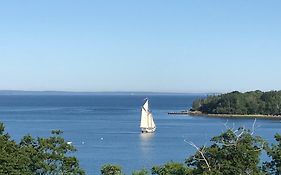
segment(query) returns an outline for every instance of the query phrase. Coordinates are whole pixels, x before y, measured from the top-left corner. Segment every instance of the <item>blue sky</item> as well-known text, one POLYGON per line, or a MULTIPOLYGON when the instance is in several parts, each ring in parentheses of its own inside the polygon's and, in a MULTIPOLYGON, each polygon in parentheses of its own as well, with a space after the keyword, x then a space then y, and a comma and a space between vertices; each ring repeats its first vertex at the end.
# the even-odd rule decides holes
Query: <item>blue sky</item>
POLYGON ((185 0, 158 0, 125 1, 121 0, 93 1, 50 0, 46 1, 29 0, 23 1, 11 1, 0 1, 0 89, 19 90, 55 90, 78 91, 148 91, 171 92, 225 92, 235 90, 245 91, 258 89, 265 90, 281 90, 281 84, 281 1, 238 0, 232 1, 215 0, 209 1, 195 0, 191 1, 185 0))

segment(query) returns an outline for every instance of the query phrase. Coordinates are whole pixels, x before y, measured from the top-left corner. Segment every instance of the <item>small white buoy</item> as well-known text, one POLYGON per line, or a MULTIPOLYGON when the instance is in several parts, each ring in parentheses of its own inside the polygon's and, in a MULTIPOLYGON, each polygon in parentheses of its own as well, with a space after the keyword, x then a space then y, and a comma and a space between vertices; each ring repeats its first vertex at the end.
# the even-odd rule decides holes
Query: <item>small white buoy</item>
POLYGON ((103 140, 103 137, 101 137, 100 140, 103 140))
POLYGON ((85 144, 84 140, 82 143, 83 144, 85 144))

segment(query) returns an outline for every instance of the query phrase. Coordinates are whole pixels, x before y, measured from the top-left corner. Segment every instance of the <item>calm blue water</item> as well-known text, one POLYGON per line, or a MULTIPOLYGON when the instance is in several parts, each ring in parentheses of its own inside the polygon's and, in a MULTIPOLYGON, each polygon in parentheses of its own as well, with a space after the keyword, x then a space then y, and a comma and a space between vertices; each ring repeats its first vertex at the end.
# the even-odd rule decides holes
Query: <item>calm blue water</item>
MULTIPOLYGON (((226 129, 224 125, 227 119, 183 116, 169 116, 167 112, 174 111, 178 111, 189 108, 194 100, 198 96, 178 95, 159 95, 149 96, 151 107, 157 127, 156 133, 152 134, 140 134, 139 126, 140 112, 140 107, 143 102, 144 96, 134 96, 118 95, 114 96, 104 95, 97 95, 93 96, 0 96, 0 121, 4 123, 6 127, 6 131, 17 141, 23 136, 27 134, 43 137, 50 136, 50 131, 54 129, 60 129, 65 131, 63 135, 66 140, 73 142, 78 151, 74 154, 79 158, 81 167, 86 170, 87 174, 99 174, 101 165, 108 163, 115 163, 121 165, 126 173, 130 174, 133 170, 145 168, 150 168, 154 165, 161 164, 171 160, 183 162, 185 158, 195 152, 194 148, 185 143, 184 139, 191 141, 198 145, 208 144, 211 137, 217 135, 226 129)), ((280 121, 274 120, 257 120, 256 127, 257 125, 256 134, 265 138, 270 142, 274 141, 273 134, 281 132, 281 125, 280 121)), ((231 127, 245 126, 251 128, 254 120, 246 119, 228 119, 228 124, 231 127)))

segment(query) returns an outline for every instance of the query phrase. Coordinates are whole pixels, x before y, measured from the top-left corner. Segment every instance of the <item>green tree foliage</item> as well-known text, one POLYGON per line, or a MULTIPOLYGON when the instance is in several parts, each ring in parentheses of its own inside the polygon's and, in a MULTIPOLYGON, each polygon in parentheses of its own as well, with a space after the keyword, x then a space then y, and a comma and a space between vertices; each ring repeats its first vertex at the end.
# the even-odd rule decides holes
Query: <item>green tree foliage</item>
POLYGON ((160 166, 154 166, 152 169, 152 174, 155 175, 189 175, 191 171, 190 169, 183 164, 174 162, 168 162, 167 164, 160 166))
POLYGON ((101 168, 101 174, 104 175, 122 175, 122 169, 119 165, 107 164, 105 165, 101 168))
POLYGON ((277 144, 272 144, 272 147, 267 147, 266 150, 269 157, 271 157, 272 160, 269 162, 265 162, 264 165, 264 170, 269 174, 280 175, 281 173, 281 136, 280 134, 276 134, 275 137, 277 144))
POLYGON ((189 167, 193 167, 193 174, 209 174, 218 175, 241 174, 256 174, 254 175, 262 174, 259 167, 259 157, 262 149, 265 142, 259 137, 253 137, 250 132, 240 127, 237 131, 228 130, 220 135, 211 139, 213 143, 210 147, 200 147, 194 156, 192 156, 186 159, 186 163, 189 167))
POLYGON ((36 174, 40 175, 44 174, 53 175, 65 174, 70 175, 81 175, 85 174, 83 170, 79 167, 78 160, 74 157, 66 155, 69 153, 75 151, 75 148, 67 143, 61 136, 62 132, 60 131, 53 131, 51 137, 47 138, 33 138, 29 135, 23 137, 20 143, 18 145, 15 141, 11 140, 9 135, 4 133, 4 127, 2 123, 0 123, 0 174, 19 174, 23 175, 36 174))
POLYGON ((29 160, 28 155, 25 151, 21 150, 19 146, 14 141, 10 139, 10 136, 6 133, 4 133, 4 126, 1 122, 0 125, 0 174, 14 174, 31 175, 32 173, 28 167, 29 164, 30 166, 31 161, 29 160))
POLYGON ((254 91, 243 93, 236 91, 230 93, 219 95, 213 96, 209 96, 206 98, 194 100, 192 107, 192 110, 200 111, 204 113, 213 114, 252 114, 275 115, 281 115, 281 91, 275 91, 263 92, 256 90, 258 91, 254 91))
POLYGON ((73 145, 67 144, 67 142, 61 137, 62 131, 58 130, 54 130, 51 137, 47 138, 41 138, 33 139, 30 135, 24 136, 20 143, 22 149, 29 153, 29 157, 32 162, 30 169, 37 174, 67 174, 72 175, 79 174, 84 174, 84 172, 79 166, 78 160, 74 157, 65 155, 68 153, 76 151, 73 145))

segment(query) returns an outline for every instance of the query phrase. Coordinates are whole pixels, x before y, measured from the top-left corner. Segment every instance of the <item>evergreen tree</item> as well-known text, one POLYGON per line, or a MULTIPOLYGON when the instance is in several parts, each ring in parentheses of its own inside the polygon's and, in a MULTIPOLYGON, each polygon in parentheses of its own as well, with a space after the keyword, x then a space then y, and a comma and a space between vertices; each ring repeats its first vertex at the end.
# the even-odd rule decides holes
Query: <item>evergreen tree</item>
POLYGON ((277 144, 272 144, 272 147, 269 147, 269 145, 266 149, 268 156, 272 158, 273 159, 269 162, 265 162, 264 165, 264 170, 269 174, 276 175, 280 175, 281 173, 281 136, 280 134, 276 134, 275 137, 277 144))
POLYGON ((76 175, 80 175, 85 174, 83 170, 79 167, 79 162, 76 157, 65 155, 68 153, 76 151, 73 145, 69 144, 61 137, 62 131, 58 130, 54 130, 51 137, 47 138, 41 138, 33 139, 30 135, 24 136, 20 143, 21 149, 28 153, 29 153, 29 157, 32 162, 28 167, 36 174, 61 174, 76 175))
POLYGON ((192 111, 201 111, 202 113, 213 114, 252 114, 275 115, 281 115, 281 91, 275 91, 263 92, 256 90, 258 91, 254 91, 243 93, 236 91, 230 93, 213 96, 209 96, 206 98, 193 100, 192 111))
POLYGON ((31 162, 28 155, 25 151, 21 150, 19 146, 17 145, 15 141, 11 140, 10 136, 6 133, 4 131, 4 127, 3 123, 0 123, 0 174, 2 175, 7 174, 13 174, 30 175, 34 173, 27 167, 29 166, 31 162))
POLYGON ((53 136, 46 138, 41 138, 33 139, 30 135, 24 136, 19 144, 9 138, 11 137, 6 133, 4 133, 4 125, 0 122, 0 174, 31 175, 37 174, 40 175, 46 174, 51 175, 58 175, 62 174, 73 175, 81 175, 85 174, 83 170, 79 167, 78 161, 75 157, 67 156, 67 153, 75 151, 75 148, 67 143, 61 136, 62 132, 60 131, 52 131, 53 136))

